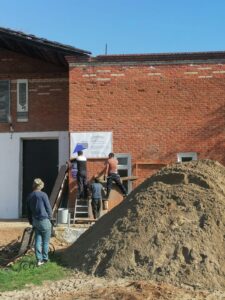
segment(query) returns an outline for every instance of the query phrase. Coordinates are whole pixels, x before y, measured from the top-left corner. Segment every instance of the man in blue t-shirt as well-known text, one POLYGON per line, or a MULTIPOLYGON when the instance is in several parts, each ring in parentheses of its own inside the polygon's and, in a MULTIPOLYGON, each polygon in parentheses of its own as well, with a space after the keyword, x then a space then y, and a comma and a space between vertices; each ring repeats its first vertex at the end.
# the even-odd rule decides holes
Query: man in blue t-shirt
POLYGON ((52 226, 50 221, 52 217, 52 210, 47 194, 41 191, 43 189, 44 185, 43 181, 39 178, 35 178, 33 184, 33 191, 28 195, 27 202, 28 219, 30 224, 33 226, 35 234, 35 254, 37 261, 37 265, 40 266, 48 261, 48 255, 49 243, 51 235, 51 230, 52 226))

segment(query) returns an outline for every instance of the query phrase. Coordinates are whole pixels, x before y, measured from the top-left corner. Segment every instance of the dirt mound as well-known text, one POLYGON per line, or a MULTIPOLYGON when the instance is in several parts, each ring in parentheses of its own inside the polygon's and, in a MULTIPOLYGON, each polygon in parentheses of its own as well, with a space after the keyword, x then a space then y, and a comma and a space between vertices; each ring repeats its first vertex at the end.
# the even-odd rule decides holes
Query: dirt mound
POLYGON ((127 199, 102 218, 65 251, 64 256, 65 261, 70 265, 89 274, 114 278, 126 276, 130 276, 140 279, 145 278, 177 284, 184 284, 209 289, 221 288, 225 290, 225 240, 225 168, 217 162, 206 160, 169 165, 148 179, 130 194, 127 199))

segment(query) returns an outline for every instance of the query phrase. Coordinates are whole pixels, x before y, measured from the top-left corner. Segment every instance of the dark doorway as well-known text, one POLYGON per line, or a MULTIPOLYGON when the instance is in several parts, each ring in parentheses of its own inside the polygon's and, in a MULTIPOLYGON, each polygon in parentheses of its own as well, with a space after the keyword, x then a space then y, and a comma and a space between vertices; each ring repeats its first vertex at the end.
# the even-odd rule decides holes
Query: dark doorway
POLYGON ((26 208, 26 199, 28 195, 32 190, 32 185, 34 178, 40 178, 44 181, 45 185, 43 191, 47 193, 49 197, 53 188, 58 172, 58 140, 23 140, 23 176, 22 199, 22 216, 26 217, 27 213, 26 208))

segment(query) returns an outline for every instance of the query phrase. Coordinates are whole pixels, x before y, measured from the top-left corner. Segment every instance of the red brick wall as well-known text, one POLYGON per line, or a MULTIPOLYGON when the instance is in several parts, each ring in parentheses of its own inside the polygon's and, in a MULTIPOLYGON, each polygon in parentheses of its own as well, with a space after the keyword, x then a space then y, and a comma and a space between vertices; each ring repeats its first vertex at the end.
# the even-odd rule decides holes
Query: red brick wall
MULTIPOLYGON (((69 131, 113 131, 113 151, 117 153, 130 153, 132 157, 133 169, 136 161, 143 161, 176 162, 178 152, 198 152, 198 158, 215 159, 225 164, 224 144, 225 110, 225 64, 202 64, 162 65, 132 64, 128 65, 92 64, 85 63, 79 66, 75 64, 70 65, 70 76, 69 131)), ((139 174, 142 179, 158 167, 148 165, 149 167, 141 166, 139 174)), ((98 163, 95 169, 101 169, 98 163)), ((93 166, 90 173, 94 173, 93 166)))
MULTIPOLYGON (((14 131, 40 131, 63 130, 68 130, 68 70, 64 67, 57 66, 47 62, 12 52, 0 49, 0 80, 10 80, 11 91, 10 95, 11 101, 11 109, 14 131), (29 117, 29 121, 27 122, 20 123, 16 121, 16 112, 17 92, 16 79, 28 79, 28 84, 29 90, 28 95, 29 117)), ((9 127, 8 124, 0 123, 0 132, 8 131, 9 127)))

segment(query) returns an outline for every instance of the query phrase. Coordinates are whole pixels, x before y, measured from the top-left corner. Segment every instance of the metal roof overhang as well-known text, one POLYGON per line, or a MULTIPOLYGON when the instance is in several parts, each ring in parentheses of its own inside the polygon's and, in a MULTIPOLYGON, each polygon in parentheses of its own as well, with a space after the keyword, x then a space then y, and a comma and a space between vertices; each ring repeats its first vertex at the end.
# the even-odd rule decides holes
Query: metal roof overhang
POLYGON ((54 64, 63 66, 67 66, 68 64, 64 56, 73 56, 84 57, 82 58, 88 57, 92 53, 87 51, 66 45, 59 43, 50 41, 46 39, 40 38, 35 37, 37 36, 32 35, 28 35, 21 32, 10 30, 11 29, 0 28, 0 48, 6 49, 15 52, 46 61, 54 64))

